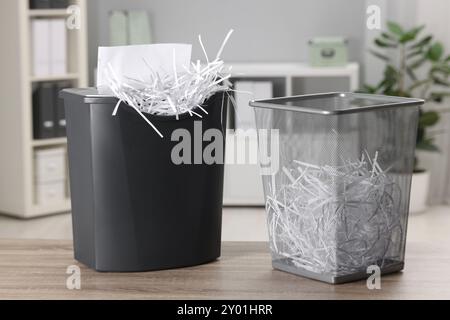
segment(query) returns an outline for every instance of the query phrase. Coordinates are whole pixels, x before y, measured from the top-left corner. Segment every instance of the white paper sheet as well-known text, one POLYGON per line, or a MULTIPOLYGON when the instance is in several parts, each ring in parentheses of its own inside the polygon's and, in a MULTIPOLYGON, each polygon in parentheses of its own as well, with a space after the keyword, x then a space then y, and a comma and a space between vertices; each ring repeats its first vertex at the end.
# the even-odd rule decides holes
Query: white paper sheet
POLYGON ((146 82, 150 82, 148 65, 162 77, 169 74, 174 74, 174 64, 173 53, 175 49, 175 65, 178 72, 184 72, 183 66, 189 67, 191 59, 192 46, 188 44, 154 44, 150 45, 117 46, 113 47, 99 47, 98 54, 98 63, 97 86, 100 94, 111 94, 112 92, 109 88, 105 71, 109 64, 120 81, 128 82, 127 78, 137 79, 146 82))

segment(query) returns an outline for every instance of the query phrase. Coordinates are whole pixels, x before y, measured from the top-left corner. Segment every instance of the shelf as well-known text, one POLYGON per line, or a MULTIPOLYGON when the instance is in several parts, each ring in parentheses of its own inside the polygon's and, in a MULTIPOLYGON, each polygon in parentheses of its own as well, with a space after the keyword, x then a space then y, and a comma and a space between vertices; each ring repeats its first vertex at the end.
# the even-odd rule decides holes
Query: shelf
POLYGON ((62 138, 45 139, 39 140, 33 140, 32 145, 33 147, 37 147, 54 146, 67 144, 67 138, 64 137, 62 138))
POLYGON ((231 73, 234 77, 326 77, 348 75, 358 72, 358 63, 349 62, 347 65, 338 67, 313 67, 305 63, 234 63, 226 64, 225 68, 232 66, 231 73))
POLYGON ((70 212, 71 210, 71 203, 70 199, 67 199, 60 203, 59 203, 43 205, 37 205, 35 204, 32 209, 31 214, 29 217, 36 217, 44 215, 61 213, 66 212, 70 212))
POLYGON ((343 66, 321 67, 313 67, 306 63, 297 62, 289 63, 236 63, 230 63, 225 65, 225 69, 232 67, 231 72, 233 80, 248 79, 254 78, 257 79, 278 78, 286 80, 286 94, 291 96, 293 83, 296 79, 315 78, 338 78, 345 77, 350 79, 350 91, 356 91, 359 87, 359 67, 358 63, 350 62, 343 66))
POLYGON ((28 12, 29 17, 64 17, 68 15, 66 9, 30 9, 28 12))
POLYGON ((77 80, 79 79, 79 75, 75 73, 69 73, 71 74, 60 75, 42 76, 44 77, 39 76, 39 77, 32 76, 31 79, 32 82, 39 82, 56 81, 73 80, 77 80))

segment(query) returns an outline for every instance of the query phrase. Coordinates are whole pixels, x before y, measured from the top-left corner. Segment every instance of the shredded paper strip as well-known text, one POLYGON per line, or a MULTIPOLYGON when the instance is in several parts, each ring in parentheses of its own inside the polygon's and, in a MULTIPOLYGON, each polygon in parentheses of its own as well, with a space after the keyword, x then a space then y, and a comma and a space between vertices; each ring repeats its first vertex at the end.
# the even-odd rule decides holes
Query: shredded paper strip
POLYGON ((269 188, 272 194, 267 197, 268 224, 272 250, 289 264, 316 273, 331 273, 341 275, 361 271, 369 265, 376 264, 382 266, 391 260, 390 254, 400 252, 394 247, 401 245, 403 234, 400 211, 398 207, 401 196, 399 187, 378 164, 378 153, 372 159, 366 151, 358 161, 346 161, 342 166, 319 166, 299 161, 293 163, 295 170, 283 168, 283 174, 289 183, 277 186, 274 180, 269 188))
POLYGON ((191 116, 202 118, 202 114, 207 114, 206 110, 201 107, 204 102, 218 92, 225 92, 230 91, 231 85, 228 80, 231 76, 220 57, 233 31, 231 29, 222 44, 215 58, 210 61, 200 35, 199 40, 206 59, 206 64, 201 64, 199 60, 189 66, 183 66, 183 70, 177 70, 176 63, 176 50, 173 51, 173 74, 161 74, 154 71, 149 63, 142 57, 146 63, 149 81, 131 78, 124 82, 110 65, 106 70, 105 75, 109 88, 119 100, 112 115, 116 115, 120 104, 124 102, 136 110, 147 123, 162 137, 161 133, 156 126, 147 119, 143 113, 148 113, 153 115, 174 116, 178 117, 182 114, 187 113, 191 116))

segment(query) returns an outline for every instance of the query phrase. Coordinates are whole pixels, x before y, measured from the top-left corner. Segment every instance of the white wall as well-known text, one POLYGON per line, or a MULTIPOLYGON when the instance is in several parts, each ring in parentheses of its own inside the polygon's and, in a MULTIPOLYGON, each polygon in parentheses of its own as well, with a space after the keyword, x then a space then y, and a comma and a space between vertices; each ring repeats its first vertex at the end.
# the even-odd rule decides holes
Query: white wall
MULTIPOLYGON (((387 21, 394 21, 407 28, 411 28, 417 25, 417 11, 418 9, 417 4, 418 0, 365 0, 366 7, 370 5, 377 5, 381 10, 381 24, 382 30, 385 30, 387 21)), ((380 34, 380 30, 370 30, 365 27, 365 45, 364 62, 365 72, 364 77, 365 83, 374 85, 379 82, 383 75, 384 65, 385 67, 385 63, 368 52, 368 48, 374 48, 373 41, 380 34)), ((381 49, 377 48, 377 51, 382 51, 381 49)))
MULTIPOLYGON (((441 110, 441 120, 434 130, 436 142, 441 150, 441 153, 423 153, 420 158, 424 166, 431 171, 432 177, 432 181, 430 189, 429 202, 432 204, 450 203, 450 107, 450 98, 444 104, 433 106, 435 110, 441 110)), ((416 19, 418 24, 425 24, 428 32, 432 34, 444 44, 447 53, 450 52, 450 0, 417 0, 417 6, 416 19)))
POLYGON ((418 24, 426 24, 427 30, 434 34, 435 36, 443 42, 447 49, 450 49, 450 0, 416 0, 417 4, 417 8, 416 17, 418 24))
MULTIPOLYGON (((379 82, 383 75, 384 63, 379 59, 378 59, 368 52, 369 49, 374 47, 373 44, 375 38, 379 35, 380 31, 376 29, 370 30, 365 26, 363 26, 365 32, 363 53, 364 69, 365 70, 363 78, 363 82, 367 84, 374 85, 379 82)), ((365 0, 366 8, 371 5, 375 5, 379 7, 381 11, 381 25, 383 29, 386 24, 387 19, 387 12, 388 0, 365 0)))
POLYGON ((365 4, 360 0, 229 0, 196 0, 192 1, 180 0, 89 0, 89 23, 90 63, 92 69, 96 62, 98 45, 108 45, 108 11, 116 9, 146 9, 150 13, 154 42, 185 42, 194 44, 194 58, 203 57, 197 39, 198 34, 202 34, 207 49, 215 53, 230 27, 236 30, 223 55, 224 59, 229 62, 270 61, 274 62, 293 61, 305 61, 307 57, 307 41, 315 36, 346 36, 350 41, 350 60, 362 62, 364 34, 365 4))

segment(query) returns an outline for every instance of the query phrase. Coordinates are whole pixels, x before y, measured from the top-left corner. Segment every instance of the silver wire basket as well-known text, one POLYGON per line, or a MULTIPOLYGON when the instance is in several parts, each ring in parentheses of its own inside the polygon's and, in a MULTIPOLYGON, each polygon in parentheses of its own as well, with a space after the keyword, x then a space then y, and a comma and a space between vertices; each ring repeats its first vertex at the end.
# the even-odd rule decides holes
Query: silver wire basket
POLYGON ((331 283, 340 283, 362 279, 368 276, 367 267, 374 265, 379 266, 382 274, 403 270, 411 180, 414 164, 414 157, 419 111, 419 107, 425 101, 417 99, 353 93, 327 93, 254 101, 249 104, 254 108, 259 138, 260 150, 270 150, 271 164, 277 163, 275 170, 263 174, 263 182, 273 267, 280 270, 331 283))

